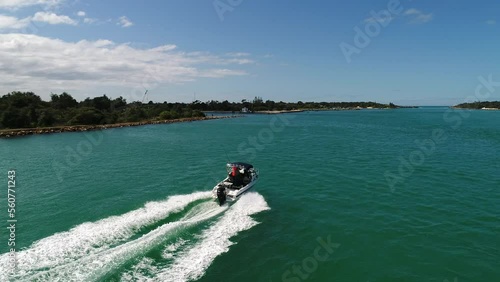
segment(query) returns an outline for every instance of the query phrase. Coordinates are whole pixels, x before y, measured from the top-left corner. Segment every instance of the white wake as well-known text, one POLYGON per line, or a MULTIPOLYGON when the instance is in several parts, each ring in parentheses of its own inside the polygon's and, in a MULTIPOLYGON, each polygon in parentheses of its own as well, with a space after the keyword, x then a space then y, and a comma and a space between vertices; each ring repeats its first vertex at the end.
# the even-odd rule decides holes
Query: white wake
MULTIPOLYGON (((215 258, 221 254, 229 251, 229 247, 234 244, 230 239, 242 231, 247 230, 258 224, 251 216, 251 215, 270 209, 262 196, 254 191, 245 195, 227 210, 221 218, 201 234, 197 243, 190 246, 175 256, 172 263, 163 268, 156 267, 147 257, 130 272, 126 273, 122 276, 122 281, 190 281, 198 279, 202 277, 215 258), (142 273, 149 273, 148 277, 142 273)), ((172 257, 170 251, 165 251, 163 254, 166 259, 172 257)), ((176 245, 172 248, 174 252, 179 246, 176 245)))
MULTIPOLYGON (((193 194, 172 196, 164 201, 146 203, 145 207, 118 216, 114 216, 92 223, 84 223, 66 232, 58 233, 36 242, 29 248, 17 253, 18 268, 15 277, 10 277, 18 281, 105 281, 116 272, 122 281, 188 281, 200 278, 216 257, 228 251, 233 242, 229 238, 258 224, 250 215, 269 209, 268 205, 261 195, 253 192, 245 194, 234 204, 221 207, 214 201, 204 201, 190 208, 182 218, 161 225, 138 238, 131 238, 138 235, 141 229, 166 219, 172 213, 184 211, 188 205, 196 201, 210 198, 210 192, 198 192, 193 194), (216 218, 215 222, 192 239, 180 239, 177 231, 184 232, 186 228, 216 218), (161 252, 163 259, 167 260, 168 264, 156 264, 153 258, 146 257, 146 253, 171 241, 161 252), (132 267, 124 265, 139 259, 132 267), (130 269, 120 275, 121 269, 130 269)), ((8 254, 2 254, 0 258, 0 281, 7 281, 8 254)))
MULTIPOLYGON (((164 219, 170 214, 181 211, 188 205, 198 200, 211 198, 210 192, 197 192, 187 195, 178 195, 170 197, 164 201, 150 202, 143 207, 119 216, 113 216, 91 223, 84 223, 77 226, 68 231, 55 234, 46 238, 39 240, 27 249, 16 253, 17 266, 16 277, 24 277, 48 269, 53 269, 59 266, 70 264, 82 258, 107 250, 112 246, 125 241, 136 234, 142 228, 164 219)), ((8 254, 2 254, 0 257, 0 281, 7 281, 8 265, 8 254)))

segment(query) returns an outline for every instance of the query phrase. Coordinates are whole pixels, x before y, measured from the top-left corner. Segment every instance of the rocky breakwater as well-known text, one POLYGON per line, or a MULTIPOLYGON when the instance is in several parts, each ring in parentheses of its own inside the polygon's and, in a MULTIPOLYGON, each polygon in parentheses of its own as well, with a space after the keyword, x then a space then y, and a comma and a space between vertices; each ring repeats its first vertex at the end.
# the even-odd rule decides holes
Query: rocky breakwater
POLYGON ((186 118, 167 120, 156 120, 135 122, 119 123, 115 124, 95 125, 86 125, 64 126, 37 128, 8 129, 0 130, 0 138, 9 138, 16 137, 39 134, 49 134, 67 132, 79 132, 97 130, 102 130, 114 128, 118 128, 136 126, 159 124, 163 124, 183 122, 188 122, 205 120, 227 118, 238 117, 236 116, 217 116, 213 117, 198 117, 186 118))

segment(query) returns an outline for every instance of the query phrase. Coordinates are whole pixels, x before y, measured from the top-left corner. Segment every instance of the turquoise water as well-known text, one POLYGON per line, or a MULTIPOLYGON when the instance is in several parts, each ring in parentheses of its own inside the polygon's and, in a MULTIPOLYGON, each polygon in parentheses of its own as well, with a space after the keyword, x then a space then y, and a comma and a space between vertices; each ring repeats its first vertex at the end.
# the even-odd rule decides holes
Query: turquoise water
MULTIPOLYGON (((0 140, 1 198, 0 217, 7 228, 7 170, 16 169, 16 232, 17 268, 12 280, 29 281, 404 281, 500 281, 500 154, 500 112, 486 111, 447 113, 448 108, 422 108, 418 109, 315 112, 280 115, 251 115, 240 118, 116 129, 101 132, 69 133, 0 140), (228 158, 232 161, 250 161, 260 170, 260 180, 253 190, 234 204, 220 207, 211 200, 208 192, 225 174, 225 164, 228 158)), ((8 270, 8 229, 2 228, 0 243, 0 281, 6 281, 8 270)))

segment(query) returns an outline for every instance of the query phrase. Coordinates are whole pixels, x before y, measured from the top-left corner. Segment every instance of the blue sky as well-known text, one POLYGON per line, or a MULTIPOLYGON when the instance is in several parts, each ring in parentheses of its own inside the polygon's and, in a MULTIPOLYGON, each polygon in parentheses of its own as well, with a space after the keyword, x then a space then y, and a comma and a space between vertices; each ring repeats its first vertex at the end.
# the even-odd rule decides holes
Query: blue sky
MULTIPOLYGON (((145 89, 149 90, 149 99, 155 101, 229 100, 238 101, 260 96, 264 99, 291 101, 373 101, 406 105, 449 105, 459 103, 474 92, 479 76, 493 75, 493 81, 500 81, 499 3, 495 1, 386 1, 216 0, 119 1, 49 0, 0 0, 0 86, 3 94, 16 90, 33 91, 45 99, 52 93, 70 92, 78 100, 104 94, 113 97, 124 96, 128 101, 141 100, 145 89), (370 41, 356 41, 359 31, 370 41), (377 13, 386 17, 375 18, 372 13, 377 13)), ((500 91, 496 91, 490 100, 500 100, 500 91)))

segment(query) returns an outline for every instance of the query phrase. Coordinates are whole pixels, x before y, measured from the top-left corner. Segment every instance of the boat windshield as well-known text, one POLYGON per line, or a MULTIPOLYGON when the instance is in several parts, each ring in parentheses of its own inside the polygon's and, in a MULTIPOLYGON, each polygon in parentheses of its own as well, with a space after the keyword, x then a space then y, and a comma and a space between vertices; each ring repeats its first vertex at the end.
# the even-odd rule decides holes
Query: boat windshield
POLYGON ((239 162, 232 162, 234 163, 229 163, 227 164, 227 168, 228 170, 232 170, 232 167, 237 167, 238 169, 242 169, 242 168, 247 171, 248 170, 254 167, 253 166, 253 165, 247 163, 239 162))

